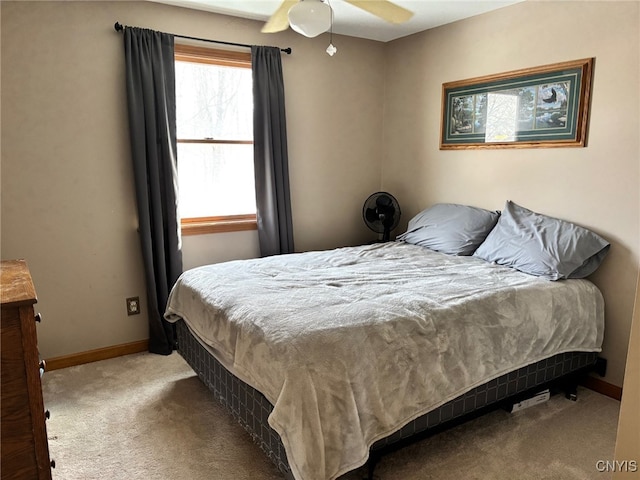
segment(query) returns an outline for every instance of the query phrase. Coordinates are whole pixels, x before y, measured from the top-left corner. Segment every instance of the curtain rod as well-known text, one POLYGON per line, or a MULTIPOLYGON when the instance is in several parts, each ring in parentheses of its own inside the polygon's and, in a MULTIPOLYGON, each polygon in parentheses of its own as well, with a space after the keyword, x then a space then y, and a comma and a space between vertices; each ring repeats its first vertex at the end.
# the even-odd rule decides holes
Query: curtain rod
MULTIPOLYGON (((227 45, 235 46, 247 48, 251 48, 251 45, 239 43, 222 41, 201 38, 181 35, 171 34, 175 37, 186 39, 194 40, 227 45)), ((129 26, 120 24, 118 21, 114 25, 114 29, 119 32, 123 30, 129 26)), ((291 54, 293 50, 289 47, 284 49, 279 50, 287 54, 291 54)))

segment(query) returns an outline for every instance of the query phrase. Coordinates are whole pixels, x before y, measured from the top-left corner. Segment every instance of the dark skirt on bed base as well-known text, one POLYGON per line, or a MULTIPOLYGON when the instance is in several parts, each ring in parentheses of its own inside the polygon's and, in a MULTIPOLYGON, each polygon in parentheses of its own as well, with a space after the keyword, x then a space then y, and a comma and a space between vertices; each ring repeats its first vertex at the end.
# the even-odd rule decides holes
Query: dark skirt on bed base
MULTIPOLYGON (((516 370, 475 388, 409 423, 393 434, 374 443, 371 449, 374 465, 380 453, 394 449, 394 445, 402 445, 433 430, 489 408, 538 387, 546 386, 560 378, 567 378, 596 364, 597 352, 567 352, 516 370)), ((293 479, 287 460, 285 451, 279 436, 269 425, 267 419, 273 408, 269 401, 262 394, 227 371, 191 334, 183 320, 177 322, 178 351, 218 400, 250 434, 254 440, 279 469, 287 479, 293 479)))

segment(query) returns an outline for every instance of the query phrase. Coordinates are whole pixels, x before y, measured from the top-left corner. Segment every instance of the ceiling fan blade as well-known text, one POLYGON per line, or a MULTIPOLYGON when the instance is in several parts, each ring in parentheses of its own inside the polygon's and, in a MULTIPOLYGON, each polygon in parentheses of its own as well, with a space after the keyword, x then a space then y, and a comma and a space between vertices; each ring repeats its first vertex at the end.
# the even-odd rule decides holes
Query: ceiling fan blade
POLYGON ((270 17, 261 30, 264 33, 276 33, 285 30, 289 27, 288 12, 290 8, 298 2, 298 0, 284 0, 274 14, 270 17))
POLYGON ((345 0, 345 1, 382 19, 388 22, 396 24, 403 23, 407 21, 413 16, 413 12, 391 2, 387 0, 345 0))

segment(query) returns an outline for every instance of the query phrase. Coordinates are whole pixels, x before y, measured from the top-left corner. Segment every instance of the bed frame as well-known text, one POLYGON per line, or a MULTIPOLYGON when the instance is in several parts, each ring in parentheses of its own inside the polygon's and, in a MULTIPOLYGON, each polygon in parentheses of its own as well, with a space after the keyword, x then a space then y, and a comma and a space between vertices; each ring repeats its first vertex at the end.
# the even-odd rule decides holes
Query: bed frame
MULTIPOLYGON (((569 352, 563 353, 511 372, 481 385, 407 424, 395 433, 374 443, 371 448, 368 464, 369 479, 373 479, 373 471, 381 456, 408 444, 486 413, 491 410, 517 402, 547 387, 557 392, 559 388, 565 391, 567 398, 577 400, 576 391, 580 377, 590 370, 594 370, 601 375, 605 373, 606 361, 598 358, 596 352, 569 352)), ((245 383, 226 370, 190 332, 184 321, 180 320, 176 324, 178 351, 218 400, 249 433, 253 439, 275 464, 287 480, 294 479, 288 464, 284 447, 279 436, 269 425, 267 419, 273 408, 270 402, 258 391, 245 383)))

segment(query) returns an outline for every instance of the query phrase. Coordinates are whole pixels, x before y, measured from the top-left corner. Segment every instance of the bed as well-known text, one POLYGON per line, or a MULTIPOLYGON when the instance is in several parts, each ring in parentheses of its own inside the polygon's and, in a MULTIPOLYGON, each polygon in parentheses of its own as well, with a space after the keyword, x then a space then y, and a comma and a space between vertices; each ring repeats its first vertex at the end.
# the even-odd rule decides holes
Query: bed
MULTIPOLYGON (((165 317, 177 325, 179 352, 250 433, 288 479, 332 480, 363 465, 374 452, 426 430, 595 363, 604 335, 604 301, 598 289, 588 280, 576 278, 553 281, 474 255, 458 255, 429 248, 405 237, 399 241, 230 262, 196 268, 184 273, 171 291, 165 317)), ((493 217, 476 243, 484 243, 501 219, 493 217)))

